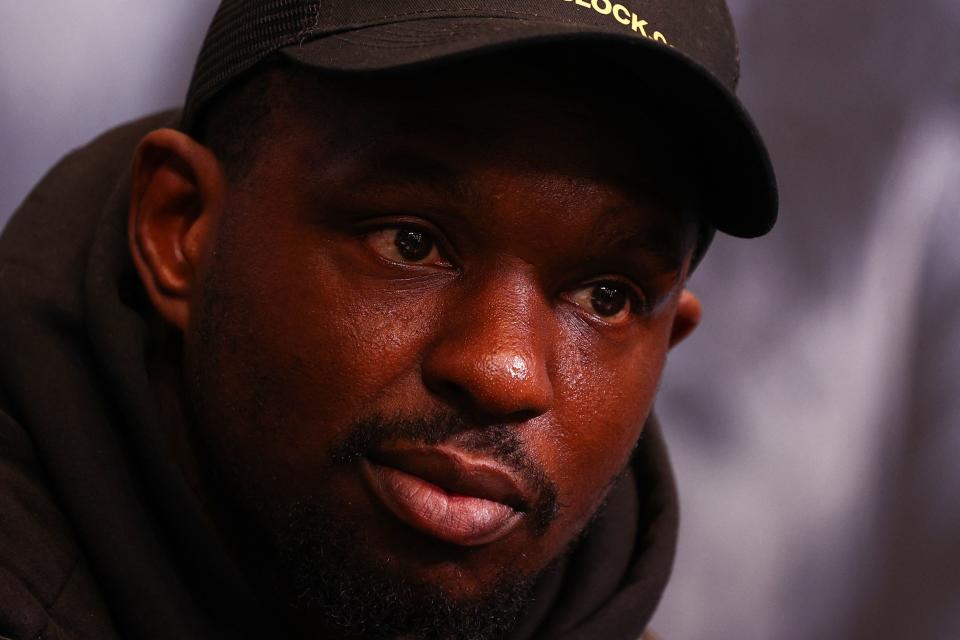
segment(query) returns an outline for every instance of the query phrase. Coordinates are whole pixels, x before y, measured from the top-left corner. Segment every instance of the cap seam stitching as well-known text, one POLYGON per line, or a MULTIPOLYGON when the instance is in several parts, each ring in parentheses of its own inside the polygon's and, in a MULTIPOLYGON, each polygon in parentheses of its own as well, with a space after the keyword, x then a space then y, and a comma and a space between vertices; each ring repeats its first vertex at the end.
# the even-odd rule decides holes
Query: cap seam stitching
POLYGON ((322 10, 323 6, 322 0, 319 0, 313 4, 313 24, 308 26, 305 22, 303 27, 298 35, 299 46, 302 47, 306 39, 320 30, 322 10))

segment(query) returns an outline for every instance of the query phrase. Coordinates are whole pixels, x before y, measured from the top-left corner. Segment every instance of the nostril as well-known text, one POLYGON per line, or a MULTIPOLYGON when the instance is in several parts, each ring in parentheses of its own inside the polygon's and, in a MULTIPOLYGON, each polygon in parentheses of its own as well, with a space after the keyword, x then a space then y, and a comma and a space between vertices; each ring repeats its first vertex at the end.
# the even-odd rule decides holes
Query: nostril
POLYGON ((423 377, 426 388, 445 402, 459 407, 475 415, 486 415, 498 421, 506 420, 512 422, 524 421, 546 412, 553 403, 553 389, 544 366, 514 351, 502 351, 491 353, 473 353, 468 349, 451 349, 435 350, 424 364, 423 377))
POLYGON ((532 420, 545 412, 538 410, 522 410, 499 416, 498 419, 504 423, 509 424, 522 424, 531 420, 532 420))
POLYGON ((522 404, 510 405, 500 404, 488 396, 480 396, 453 382, 445 381, 426 385, 428 389, 438 400, 455 409, 480 424, 521 424, 533 419, 545 412, 540 408, 518 408, 522 404))
POLYGON ((431 376, 426 378, 426 386, 429 391, 444 402, 460 409, 475 412, 477 408, 469 392, 461 385, 451 380, 431 376))

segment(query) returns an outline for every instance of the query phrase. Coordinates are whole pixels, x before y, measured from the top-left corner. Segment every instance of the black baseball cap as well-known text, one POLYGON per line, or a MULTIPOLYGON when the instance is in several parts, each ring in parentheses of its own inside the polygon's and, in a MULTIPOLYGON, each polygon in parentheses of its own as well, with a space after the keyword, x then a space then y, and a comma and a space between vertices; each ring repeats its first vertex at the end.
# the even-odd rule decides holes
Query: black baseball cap
MULTIPOLYGON (((778 201, 776 181, 766 148, 752 120, 734 93, 739 76, 739 52, 731 18, 724 0, 222 0, 200 52, 184 108, 182 129, 191 131, 206 104, 234 80, 267 58, 278 54, 303 65, 330 72, 386 72, 524 48, 561 45, 614 56, 620 69, 635 67, 641 75, 655 68, 658 77, 669 77, 669 97, 700 139, 697 161, 706 168, 705 209, 714 228, 738 237, 755 237, 768 233, 777 219, 778 201)), ((666 99, 655 90, 636 93, 638 100, 666 99)), ((624 78, 624 82, 638 81, 642 78, 624 78)))

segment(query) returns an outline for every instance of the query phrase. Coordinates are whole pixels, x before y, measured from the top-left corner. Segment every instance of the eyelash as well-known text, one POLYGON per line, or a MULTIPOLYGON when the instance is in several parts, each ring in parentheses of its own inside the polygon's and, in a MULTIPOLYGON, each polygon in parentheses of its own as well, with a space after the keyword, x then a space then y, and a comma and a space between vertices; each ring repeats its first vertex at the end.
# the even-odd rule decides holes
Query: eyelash
MULTIPOLYGON (((377 234, 387 232, 399 233, 405 231, 413 231, 422 233, 430 239, 439 256, 447 267, 457 268, 458 262, 456 255, 445 238, 444 234, 431 225, 425 224, 420 221, 407 221, 402 218, 368 226, 362 230, 361 236, 368 242, 377 234)), ((400 261, 383 258, 407 266, 419 266, 414 262, 400 261)))
MULTIPOLYGON (((400 233, 404 231, 414 231, 422 233, 429 238, 440 259, 446 264, 440 266, 457 268, 455 260, 450 257, 452 253, 441 232, 421 222, 400 220, 394 220, 364 230, 363 236, 368 240, 377 234, 387 232, 400 233)), ((608 276, 592 279, 572 289, 567 289, 566 293, 581 291, 598 287, 606 284, 615 286, 625 292, 629 306, 629 316, 634 317, 643 317, 651 312, 650 298, 643 289, 629 280, 621 277, 608 276)), ((383 253, 373 249, 385 259, 407 266, 419 266, 417 262, 400 260, 384 257, 383 253)), ((597 312, 588 314, 610 325, 620 324, 608 320, 597 312)), ((582 305, 572 302, 579 309, 582 305)))
MULTIPOLYGON (((613 285, 624 292, 629 309, 629 318, 639 318, 650 314, 649 298, 642 289, 628 280, 621 278, 608 276, 594 279, 572 289, 566 290, 570 293, 582 291, 588 291, 592 293, 598 287, 604 285, 613 285)), ((587 310, 587 314, 609 325, 617 325, 621 323, 612 321, 605 315, 587 310)), ((573 304, 579 308, 585 307, 572 301, 572 296, 564 296, 571 300, 573 304)))

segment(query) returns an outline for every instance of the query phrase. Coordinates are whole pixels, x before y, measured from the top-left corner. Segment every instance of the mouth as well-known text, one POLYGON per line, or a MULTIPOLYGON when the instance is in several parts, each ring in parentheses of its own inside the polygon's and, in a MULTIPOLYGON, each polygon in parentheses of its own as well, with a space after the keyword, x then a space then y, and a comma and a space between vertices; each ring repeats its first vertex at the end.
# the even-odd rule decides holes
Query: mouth
POLYGON ((482 458, 449 447, 409 445, 386 448, 367 457, 362 461, 363 474, 372 492, 393 515, 412 528, 441 541, 465 547, 481 546, 506 537, 520 524, 532 500, 520 479, 514 472, 493 460, 482 458))

